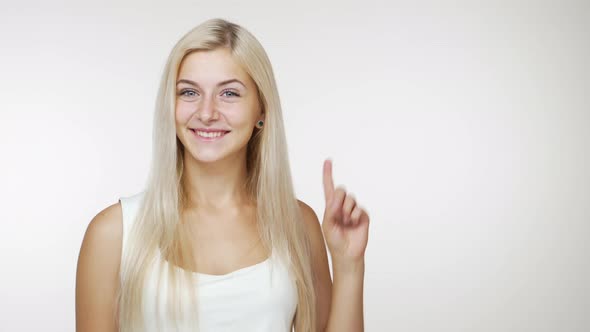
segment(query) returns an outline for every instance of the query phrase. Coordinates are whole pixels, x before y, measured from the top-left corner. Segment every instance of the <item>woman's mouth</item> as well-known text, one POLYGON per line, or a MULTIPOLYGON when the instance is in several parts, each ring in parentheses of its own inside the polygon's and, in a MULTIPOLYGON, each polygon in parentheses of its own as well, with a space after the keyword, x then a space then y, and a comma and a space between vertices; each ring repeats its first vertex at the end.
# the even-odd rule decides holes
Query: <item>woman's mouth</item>
POLYGON ((222 138, 228 133, 231 131, 201 131, 194 129, 190 129, 194 136, 200 140, 205 141, 214 141, 218 140, 222 138))

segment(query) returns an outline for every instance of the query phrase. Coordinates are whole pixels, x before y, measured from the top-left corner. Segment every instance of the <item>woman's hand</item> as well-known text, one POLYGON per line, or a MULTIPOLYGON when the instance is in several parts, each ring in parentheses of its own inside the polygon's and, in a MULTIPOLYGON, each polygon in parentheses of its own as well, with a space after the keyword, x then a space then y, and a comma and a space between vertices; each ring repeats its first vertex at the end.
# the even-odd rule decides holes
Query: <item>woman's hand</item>
POLYGON ((332 176, 332 163, 330 159, 324 161, 323 170, 323 182, 326 206, 323 218, 322 229, 331 255, 334 268, 342 268, 347 269, 360 263, 364 263, 364 255, 368 240, 369 217, 366 211, 358 205, 353 195, 345 191, 343 187, 334 188, 332 176))

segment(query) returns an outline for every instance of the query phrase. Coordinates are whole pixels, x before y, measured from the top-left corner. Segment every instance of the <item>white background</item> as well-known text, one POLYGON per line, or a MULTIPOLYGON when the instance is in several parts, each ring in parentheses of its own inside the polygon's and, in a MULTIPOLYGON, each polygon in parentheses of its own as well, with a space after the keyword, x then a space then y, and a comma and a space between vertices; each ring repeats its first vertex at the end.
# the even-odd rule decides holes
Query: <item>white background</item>
POLYGON ((74 331, 75 266, 87 223, 103 208, 143 189, 150 161, 153 107, 161 72, 170 49, 185 32, 208 18, 222 17, 244 26, 262 42, 273 64, 285 115, 291 165, 298 197, 312 206, 321 219, 324 207, 321 176, 323 158, 333 158, 335 182, 346 186, 371 213, 371 232, 366 256, 365 313, 366 331, 590 331, 590 65, 590 7, 586 1, 410 2, 283 2, 242 1, 76 2, 11 2, 0 6, 0 191, 2 206, 0 213, 0 331, 74 331))

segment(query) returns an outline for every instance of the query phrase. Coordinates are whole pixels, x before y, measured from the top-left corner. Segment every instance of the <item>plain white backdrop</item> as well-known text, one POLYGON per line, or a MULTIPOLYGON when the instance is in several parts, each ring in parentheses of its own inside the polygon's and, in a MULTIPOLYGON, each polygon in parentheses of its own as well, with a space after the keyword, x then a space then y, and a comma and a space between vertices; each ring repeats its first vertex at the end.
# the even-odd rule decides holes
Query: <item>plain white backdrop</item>
POLYGON ((143 189, 151 156, 152 117, 158 83, 168 53, 181 35, 208 18, 221 17, 244 26, 262 42, 273 64, 284 112, 292 171, 298 197, 312 206, 321 219, 324 206, 321 175, 323 158, 333 158, 335 182, 352 191, 371 216, 370 237, 366 255, 365 308, 366 331, 557 331, 580 332, 590 330, 590 41, 590 6, 584 1, 401 2, 397 1, 324 2, 220 1, 25 2, 0 4, 0 195, 2 200, 0 242, 0 331, 74 331, 75 272, 80 245, 88 223, 101 209, 143 189))

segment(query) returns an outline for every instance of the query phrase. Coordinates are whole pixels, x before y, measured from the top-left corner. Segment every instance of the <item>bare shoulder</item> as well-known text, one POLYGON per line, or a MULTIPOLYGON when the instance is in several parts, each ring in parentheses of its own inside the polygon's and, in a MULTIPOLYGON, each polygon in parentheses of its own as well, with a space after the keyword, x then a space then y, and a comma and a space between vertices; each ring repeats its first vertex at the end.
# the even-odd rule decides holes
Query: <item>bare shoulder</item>
POLYGON ((95 215, 88 225, 82 241, 77 264, 76 281, 76 324, 77 330, 90 331, 116 331, 114 311, 115 313, 116 295, 119 284, 119 268, 121 260, 121 256, 123 229, 122 209, 119 201, 105 208, 95 215))
POLYGON ((297 201, 302 215, 307 232, 310 236, 313 251, 321 253, 325 250, 325 243, 322 228, 317 215, 313 209, 306 203, 298 199, 297 201))
POLYGON ((88 225, 83 239, 79 258, 89 258, 83 255, 90 255, 94 258, 107 258, 116 260, 111 263, 120 263, 120 258, 122 245, 123 227, 123 220, 121 203, 117 202, 105 208, 95 215, 88 225), (97 255, 100 257, 95 257, 97 255))
POLYGON ((297 201, 303 217, 306 222, 306 226, 313 227, 315 227, 314 223, 319 225, 319 220, 316 213, 315 212, 308 204, 298 199, 297 201))
POLYGON ((111 242, 108 244, 113 246, 114 242, 120 242, 122 239, 122 231, 123 233, 122 224, 123 221, 122 216, 122 208, 120 202, 116 202, 100 211, 97 215, 95 215, 88 225, 84 239, 93 240, 97 238, 111 242))

